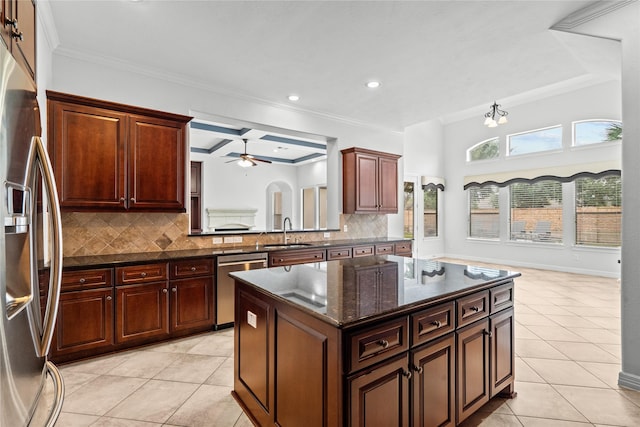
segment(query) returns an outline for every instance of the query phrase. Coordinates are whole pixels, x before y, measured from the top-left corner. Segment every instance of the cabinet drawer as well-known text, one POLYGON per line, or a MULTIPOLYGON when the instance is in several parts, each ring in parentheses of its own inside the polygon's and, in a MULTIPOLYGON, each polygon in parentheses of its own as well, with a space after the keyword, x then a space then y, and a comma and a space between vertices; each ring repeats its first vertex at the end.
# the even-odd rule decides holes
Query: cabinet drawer
POLYGON ((179 261, 172 261, 170 264, 170 278, 173 279, 184 278, 208 275, 213 275, 213 258, 204 258, 202 259, 195 259, 179 261))
POLYGON ((94 269, 90 270, 68 271, 62 273, 61 291, 72 291, 112 286, 113 282, 112 277, 112 269, 106 268, 108 269, 94 269))
POLYGON ((353 247, 353 257, 358 257, 374 255, 374 246, 372 245, 369 245, 365 246, 357 246, 353 247))
POLYGON ((402 318, 384 323, 373 328, 352 334, 349 339, 350 345, 349 371, 353 372, 405 351, 408 350, 408 317, 402 317, 402 318))
POLYGON ((375 254, 378 255, 394 254, 394 246, 393 242, 388 244, 379 244, 375 245, 375 254))
POLYGON ((395 243, 394 251, 396 255, 411 255, 412 253, 412 243, 408 241, 406 242, 401 242, 395 243))
POLYGON ((116 267, 116 284, 121 285, 161 281, 167 280, 167 263, 156 263, 152 264, 147 264, 122 267, 116 267))
POLYGON ((352 248, 350 247, 340 247, 338 248, 331 248, 327 249, 327 260, 346 259, 351 258, 352 256, 352 248))
POLYGON ((490 290, 490 313, 492 314, 502 310, 509 307, 513 306, 514 302, 514 297, 513 290, 514 292, 513 282, 507 284, 499 286, 490 290))
POLYGON ((455 303, 452 301, 425 310, 411 315, 412 335, 412 346, 416 346, 453 331, 455 328, 455 303))
POLYGON ((274 252, 269 255, 269 266, 282 266, 298 264, 320 262, 325 261, 326 255, 326 250, 291 250, 293 251, 274 252))
POLYGON ((487 289, 486 291, 478 292, 465 297, 461 298, 456 301, 457 323, 457 327, 459 328, 469 324, 477 320, 488 316, 489 312, 489 292, 487 289))

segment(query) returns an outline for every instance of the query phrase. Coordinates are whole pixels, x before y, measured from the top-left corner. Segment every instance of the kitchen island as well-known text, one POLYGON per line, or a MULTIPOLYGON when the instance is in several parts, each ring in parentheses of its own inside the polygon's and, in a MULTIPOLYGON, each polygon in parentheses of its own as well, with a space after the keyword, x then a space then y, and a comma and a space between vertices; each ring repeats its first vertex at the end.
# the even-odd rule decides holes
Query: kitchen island
POLYGON ((231 273, 236 280, 234 397, 252 421, 261 426, 456 426, 496 395, 514 396, 514 280, 520 273, 494 269, 391 256, 359 258, 231 273))

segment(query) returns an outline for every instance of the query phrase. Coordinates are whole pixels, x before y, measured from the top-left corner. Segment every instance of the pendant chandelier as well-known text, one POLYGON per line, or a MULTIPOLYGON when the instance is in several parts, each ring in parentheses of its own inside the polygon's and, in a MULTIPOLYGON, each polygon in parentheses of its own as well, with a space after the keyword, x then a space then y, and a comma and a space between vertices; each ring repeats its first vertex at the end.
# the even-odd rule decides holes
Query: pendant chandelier
POLYGON ((490 110, 484 115, 485 119, 484 124, 490 128, 497 127, 498 124, 503 124, 507 123, 507 118, 508 112, 500 109, 500 105, 495 102, 490 106, 490 110))

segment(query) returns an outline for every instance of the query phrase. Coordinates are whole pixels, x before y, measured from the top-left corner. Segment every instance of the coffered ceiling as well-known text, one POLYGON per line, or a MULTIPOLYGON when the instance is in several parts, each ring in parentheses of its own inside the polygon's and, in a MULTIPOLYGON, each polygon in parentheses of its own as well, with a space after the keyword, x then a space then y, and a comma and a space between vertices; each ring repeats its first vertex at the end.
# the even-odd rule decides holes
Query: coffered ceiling
POLYGON ((55 54, 109 64, 230 95, 396 130, 418 122, 439 118, 446 121, 464 114, 482 114, 495 99, 505 107, 542 94, 619 77, 620 63, 618 42, 548 30, 571 13, 595 2, 574 0, 558 1, 170 1, 145 0, 79 1, 49 0, 44 7, 51 20, 55 54), (373 91, 364 84, 372 79, 380 81, 381 86, 373 91), (299 102, 287 100, 289 94, 299 94, 299 102))

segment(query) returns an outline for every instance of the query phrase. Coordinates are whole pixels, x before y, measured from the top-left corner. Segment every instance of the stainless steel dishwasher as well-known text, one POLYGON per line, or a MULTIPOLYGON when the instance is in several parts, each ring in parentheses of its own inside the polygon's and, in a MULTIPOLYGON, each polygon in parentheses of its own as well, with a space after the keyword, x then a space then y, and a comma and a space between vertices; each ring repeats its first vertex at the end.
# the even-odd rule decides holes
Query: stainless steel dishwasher
POLYGON ((266 253, 249 253, 247 254, 239 254, 218 256, 216 275, 217 279, 216 294, 216 329, 232 326, 234 321, 234 281, 228 274, 231 272, 258 269, 267 267, 267 262, 268 258, 266 253))

